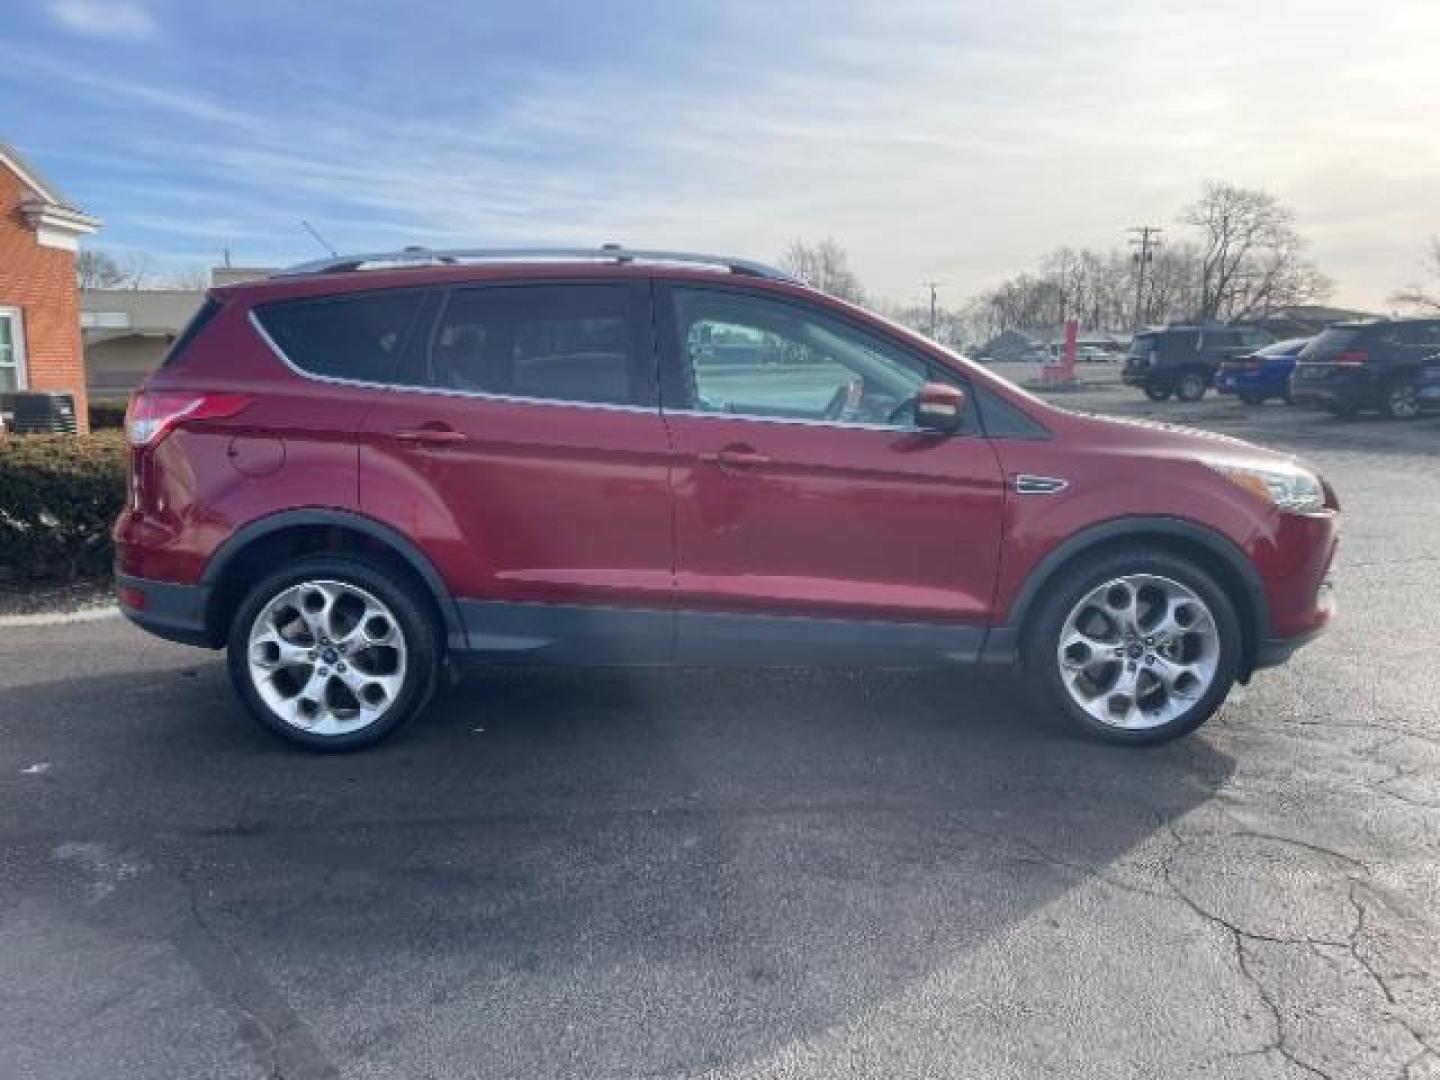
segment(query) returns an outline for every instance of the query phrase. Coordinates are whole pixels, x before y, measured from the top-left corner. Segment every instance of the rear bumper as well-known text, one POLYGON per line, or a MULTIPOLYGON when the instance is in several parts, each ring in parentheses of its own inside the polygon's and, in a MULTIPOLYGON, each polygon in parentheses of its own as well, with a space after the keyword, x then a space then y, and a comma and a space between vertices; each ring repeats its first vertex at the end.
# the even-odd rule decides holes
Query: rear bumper
POLYGON ((1294 653, 1320 636, 1326 628, 1321 626, 1306 633, 1288 638, 1269 638, 1258 642, 1252 670, 1259 670, 1279 666, 1287 662, 1294 653))
POLYGON ((156 581, 116 572, 115 578, 120 610, 128 619, 148 632, 165 639, 189 645, 216 648, 220 644, 209 631, 206 616, 210 591, 209 586, 156 581))

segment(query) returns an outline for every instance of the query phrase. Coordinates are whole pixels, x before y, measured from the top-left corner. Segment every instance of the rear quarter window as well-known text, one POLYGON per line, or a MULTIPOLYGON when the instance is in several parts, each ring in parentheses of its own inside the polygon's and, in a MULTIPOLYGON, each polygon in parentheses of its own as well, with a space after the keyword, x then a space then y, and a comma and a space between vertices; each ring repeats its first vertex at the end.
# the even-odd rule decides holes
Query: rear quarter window
POLYGON ((213 298, 208 297, 167 352, 160 366, 168 365, 183 354, 219 311, 222 305, 213 298))
POLYGON ((256 307, 256 319, 274 344, 294 366, 312 375, 369 382, 386 382, 391 380, 422 307, 425 293, 416 289, 362 295, 273 302, 256 307))

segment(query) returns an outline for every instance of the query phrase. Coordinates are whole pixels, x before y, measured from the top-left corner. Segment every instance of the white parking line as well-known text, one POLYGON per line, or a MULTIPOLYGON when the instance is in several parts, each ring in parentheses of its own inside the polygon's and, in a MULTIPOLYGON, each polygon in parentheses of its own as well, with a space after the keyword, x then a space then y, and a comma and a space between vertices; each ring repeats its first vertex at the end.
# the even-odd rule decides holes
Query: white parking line
POLYGON ((0 616, 0 628, 56 625, 96 621, 120 615, 117 606, 111 605, 103 607, 88 608, 66 613, 40 613, 4 616, 0 616))

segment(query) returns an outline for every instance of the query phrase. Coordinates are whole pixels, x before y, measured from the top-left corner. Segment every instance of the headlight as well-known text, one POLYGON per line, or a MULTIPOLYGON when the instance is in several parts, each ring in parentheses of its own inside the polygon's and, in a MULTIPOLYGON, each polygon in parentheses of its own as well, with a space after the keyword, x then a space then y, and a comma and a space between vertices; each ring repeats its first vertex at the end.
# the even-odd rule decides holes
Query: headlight
POLYGON ((1325 508, 1325 493, 1321 481, 1312 473, 1298 466, 1255 466, 1226 463, 1211 463, 1211 467, 1231 481, 1251 492, 1280 510, 1296 513, 1316 513, 1325 508))

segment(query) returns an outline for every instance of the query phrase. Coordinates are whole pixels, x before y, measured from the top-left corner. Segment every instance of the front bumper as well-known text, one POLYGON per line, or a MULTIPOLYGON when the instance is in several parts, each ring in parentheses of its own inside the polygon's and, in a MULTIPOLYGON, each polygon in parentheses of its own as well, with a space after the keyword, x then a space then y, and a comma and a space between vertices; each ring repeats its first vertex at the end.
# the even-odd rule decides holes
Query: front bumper
POLYGON ((148 632, 165 639, 189 645, 216 648, 220 643, 209 630, 207 619, 210 586, 190 585, 157 581, 116 572, 115 578, 120 610, 128 619, 148 632))

